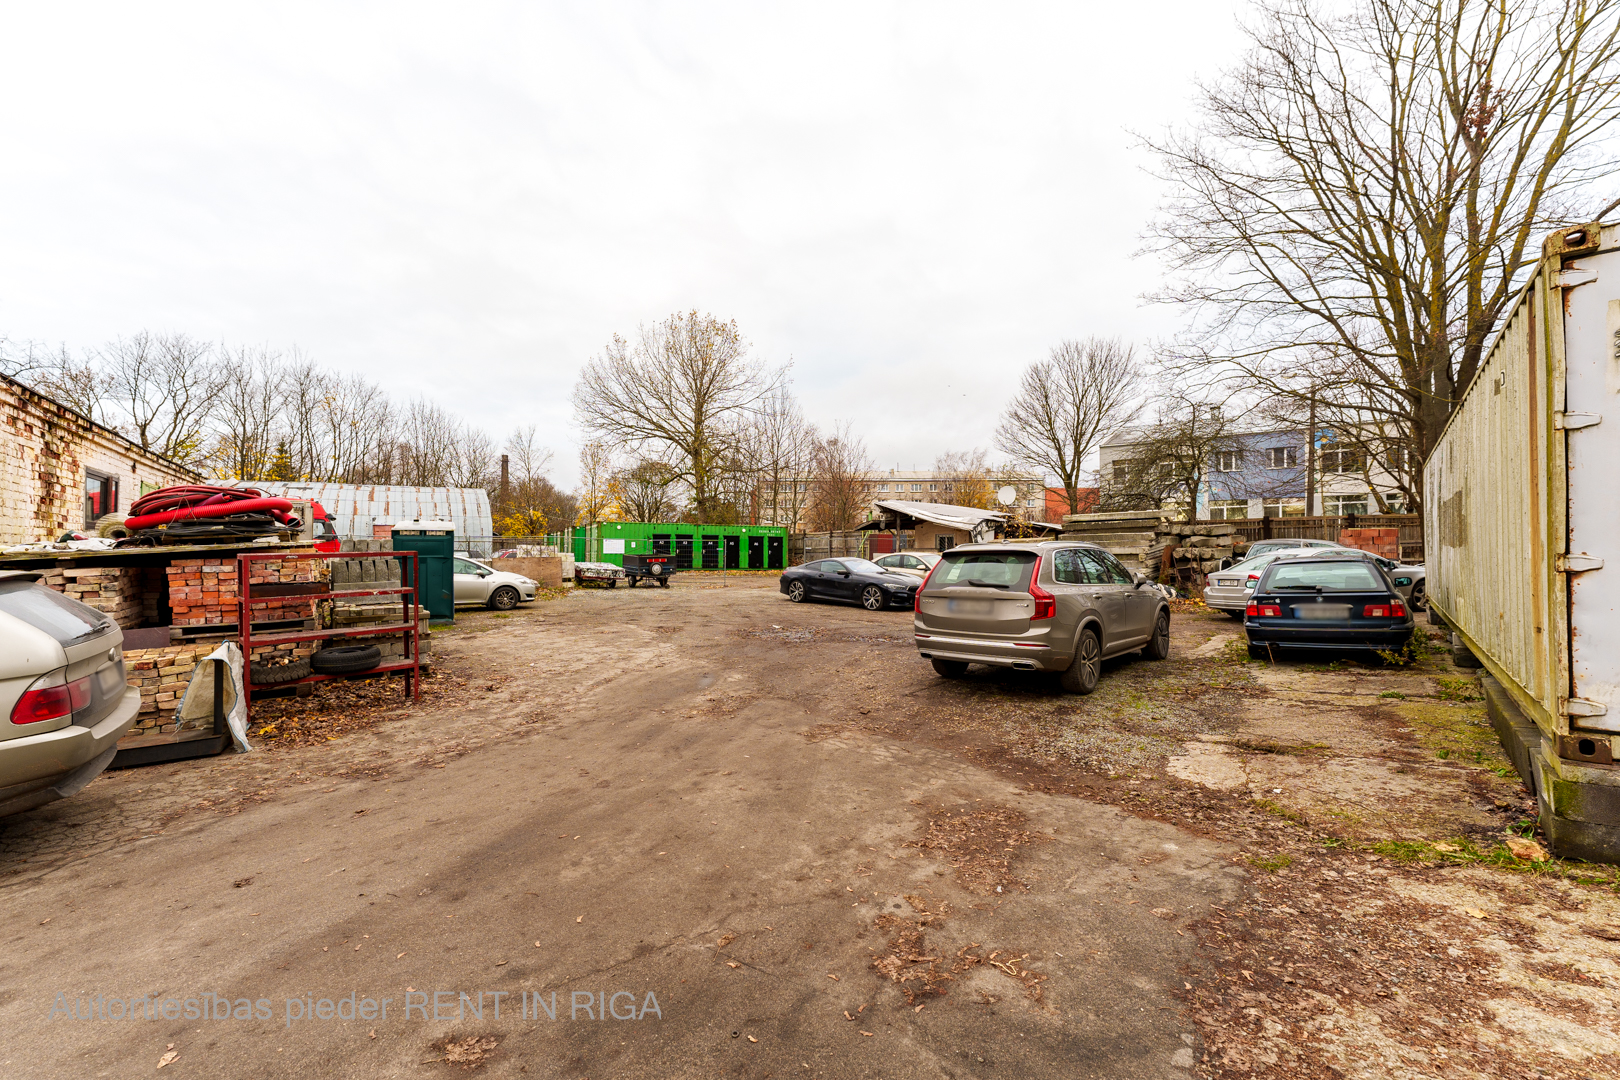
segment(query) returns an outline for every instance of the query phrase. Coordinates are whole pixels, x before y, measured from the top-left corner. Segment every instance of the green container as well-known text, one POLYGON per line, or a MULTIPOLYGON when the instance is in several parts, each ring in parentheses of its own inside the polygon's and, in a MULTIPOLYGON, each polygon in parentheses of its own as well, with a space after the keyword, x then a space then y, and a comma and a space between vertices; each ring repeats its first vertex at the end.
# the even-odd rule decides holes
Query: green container
MULTIPOLYGON (((397 551, 413 551, 417 553, 417 563, 420 580, 417 584, 419 603, 427 610, 430 620, 454 620, 454 526, 452 522, 434 521, 406 521, 396 523, 392 528, 393 547, 397 551)), ((410 585, 411 581, 405 580, 401 584, 410 585)))
POLYGON ((625 554, 673 554, 678 570, 727 569, 782 570, 786 565, 788 529, 782 527, 699 525, 677 523, 604 522, 586 529, 575 529, 574 545, 576 558, 606 562, 622 566, 625 554))

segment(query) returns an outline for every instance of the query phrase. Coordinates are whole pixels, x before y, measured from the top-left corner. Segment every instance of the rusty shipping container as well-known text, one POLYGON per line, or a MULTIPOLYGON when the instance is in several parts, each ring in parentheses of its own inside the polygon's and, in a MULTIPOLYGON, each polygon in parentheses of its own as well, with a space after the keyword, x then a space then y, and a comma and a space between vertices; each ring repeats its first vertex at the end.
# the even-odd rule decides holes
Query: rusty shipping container
POLYGON ((1424 467, 1424 520, 1431 615, 1443 620, 1487 669, 1486 696, 1492 722, 1525 782, 1537 794, 1544 832, 1559 855, 1620 862, 1620 606, 1620 264, 1620 226, 1592 225, 1562 230, 1546 239, 1538 267, 1511 309, 1424 467))

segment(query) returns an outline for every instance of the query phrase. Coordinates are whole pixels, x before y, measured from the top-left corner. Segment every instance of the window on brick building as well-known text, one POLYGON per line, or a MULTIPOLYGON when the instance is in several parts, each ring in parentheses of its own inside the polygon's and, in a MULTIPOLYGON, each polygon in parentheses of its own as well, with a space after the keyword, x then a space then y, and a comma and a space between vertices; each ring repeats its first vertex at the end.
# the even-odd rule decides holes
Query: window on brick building
POLYGON ((116 477, 86 469, 84 505, 84 528, 93 529, 98 519, 104 515, 118 511, 118 483, 116 477))

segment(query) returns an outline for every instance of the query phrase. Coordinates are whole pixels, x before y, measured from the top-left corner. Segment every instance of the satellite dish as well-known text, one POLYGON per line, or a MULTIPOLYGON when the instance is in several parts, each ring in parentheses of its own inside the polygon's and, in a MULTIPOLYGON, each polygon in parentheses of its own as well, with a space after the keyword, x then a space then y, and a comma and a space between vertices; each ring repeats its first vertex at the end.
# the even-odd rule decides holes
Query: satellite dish
POLYGON ((1010 506, 1015 502, 1017 493, 1015 487, 1008 485, 1000 488, 997 493, 997 499, 1000 504, 1004 506, 1010 506))

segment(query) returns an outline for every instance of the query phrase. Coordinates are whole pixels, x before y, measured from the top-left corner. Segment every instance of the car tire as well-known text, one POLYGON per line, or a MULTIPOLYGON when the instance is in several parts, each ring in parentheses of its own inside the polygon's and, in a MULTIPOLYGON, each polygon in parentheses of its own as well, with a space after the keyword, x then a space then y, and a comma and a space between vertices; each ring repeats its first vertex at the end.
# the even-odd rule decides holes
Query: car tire
POLYGON ((1154 631, 1147 644, 1142 651, 1144 656, 1149 660, 1160 661, 1167 659, 1170 651, 1169 626, 1169 615, 1167 611, 1161 611, 1157 618, 1154 631))
POLYGON ((309 660, 301 658, 284 665, 273 665, 255 662, 249 665, 249 684, 256 686, 269 686, 293 682, 311 675, 311 666, 309 660))
POLYGON ((1409 604, 1413 611, 1426 610, 1427 606, 1425 582, 1420 581, 1413 584, 1409 604))
POLYGON ((1262 661, 1268 661, 1272 659, 1271 653, 1266 647, 1250 643, 1248 646, 1248 654, 1251 659, 1262 661))
POLYGON ((659 577, 659 586, 662 588, 668 588, 670 585, 670 580, 666 577, 659 577))
POLYGON ((1073 694, 1088 695, 1095 689, 1100 679, 1101 653, 1100 640, 1095 630, 1088 627, 1082 630, 1078 640, 1075 655, 1069 668, 1062 673, 1060 680, 1064 689, 1073 694))
POLYGON ((607 587, 611 589, 615 588, 618 582, 618 578, 609 578, 607 582, 607 587))
POLYGON ((508 611, 517 606, 521 598, 516 589, 510 586, 500 586, 492 593, 488 601, 488 606, 492 609, 499 611, 508 611))
POLYGON ((794 603, 803 603, 807 597, 806 589, 803 583, 799 581, 794 581, 789 583, 786 592, 787 598, 794 603))
POLYGON ((320 650, 311 657, 310 664, 315 671, 327 674, 344 674, 370 670, 382 662, 381 650, 375 646, 342 646, 320 650))
POLYGON ((870 611, 880 611, 888 604, 882 589, 875 585, 869 585, 864 588, 861 595, 861 606, 870 611))
POLYGON ((949 679, 958 679, 964 677, 969 666, 968 662, 935 658, 930 661, 934 670, 939 676, 949 679))
POLYGON ((133 535, 125 523, 126 519, 125 515, 118 513, 109 513, 98 518, 95 524, 95 532, 98 537, 116 539, 125 539, 133 535))

